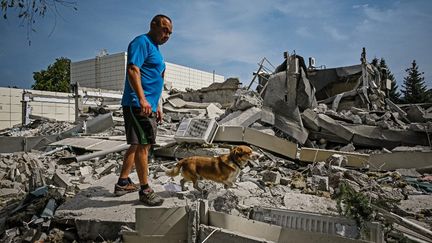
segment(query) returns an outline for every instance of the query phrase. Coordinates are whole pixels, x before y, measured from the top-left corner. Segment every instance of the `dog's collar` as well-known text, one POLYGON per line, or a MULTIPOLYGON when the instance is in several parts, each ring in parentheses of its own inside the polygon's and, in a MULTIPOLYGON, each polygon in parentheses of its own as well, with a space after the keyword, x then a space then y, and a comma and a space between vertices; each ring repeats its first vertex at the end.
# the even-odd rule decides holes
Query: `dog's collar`
POLYGON ((234 159, 232 155, 229 155, 230 162, 231 160, 235 165, 241 169, 242 169, 241 165, 234 159))

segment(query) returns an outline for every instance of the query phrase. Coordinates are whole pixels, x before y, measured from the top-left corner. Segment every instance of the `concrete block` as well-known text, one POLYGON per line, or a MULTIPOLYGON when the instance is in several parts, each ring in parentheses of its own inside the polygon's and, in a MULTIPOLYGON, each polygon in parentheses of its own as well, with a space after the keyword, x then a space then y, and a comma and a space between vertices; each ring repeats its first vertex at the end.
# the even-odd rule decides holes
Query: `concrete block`
POLYGON ((268 124, 273 125, 275 124, 275 116, 271 109, 272 108, 264 107, 263 106, 261 113, 261 121, 268 124))
POLYGON ((220 126, 215 136, 214 141, 217 142, 243 142, 243 139, 244 127, 236 126, 220 126))
POLYGON ((252 107, 240 113, 236 112, 232 113, 220 121, 219 120, 220 125, 225 126, 240 126, 247 127, 249 126, 258 120, 261 119, 261 109, 256 107, 252 107))
POLYGON ((297 149, 297 144, 291 142, 287 140, 266 134, 256 130, 248 128, 246 128, 244 132, 244 142, 260 147, 265 149, 282 155, 288 157, 292 159, 296 159, 297 149))
POLYGON ((300 155, 299 159, 302 161, 310 162, 325 161, 334 154, 338 154, 346 156, 348 160, 347 162, 347 166, 350 166, 360 168, 366 167, 369 159, 369 155, 365 154, 357 153, 351 153, 339 151, 308 148, 302 148, 300 151, 300 155))
POLYGON ((282 177, 280 180, 280 184, 284 186, 288 186, 289 185, 291 180, 290 179, 286 177, 282 177))
POLYGON ((281 176, 282 175, 278 172, 270 171, 266 171, 263 174, 263 178, 261 179, 265 182, 267 182, 275 184, 280 184, 281 176))
POLYGON ((318 121, 318 114, 314 111, 310 109, 306 109, 301 115, 303 123, 304 123, 305 127, 314 131, 319 131, 320 129, 318 121))
POLYGON ((217 118, 225 112, 222 110, 214 104, 212 103, 210 104, 206 107, 207 117, 210 118, 217 118))

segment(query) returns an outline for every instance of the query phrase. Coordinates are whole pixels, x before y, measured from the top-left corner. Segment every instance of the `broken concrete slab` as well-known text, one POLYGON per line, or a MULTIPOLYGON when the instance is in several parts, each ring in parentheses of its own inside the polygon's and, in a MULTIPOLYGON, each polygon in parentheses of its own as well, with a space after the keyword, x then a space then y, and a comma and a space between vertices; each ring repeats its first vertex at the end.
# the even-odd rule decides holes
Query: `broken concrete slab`
POLYGON ((398 113, 399 113, 400 117, 406 122, 410 123, 410 121, 407 117, 407 113, 404 111, 398 106, 394 103, 388 98, 387 99, 386 97, 385 102, 389 107, 392 110, 398 113))
POLYGON ((314 162, 325 161, 334 154, 339 154, 347 157, 347 166, 357 167, 358 168, 362 168, 367 167, 367 166, 369 159, 369 154, 353 153, 340 151, 330 150, 317 149, 311 148, 302 148, 301 147, 300 152, 299 160, 309 162, 314 162))
POLYGON ((296 122, 291 119, 281 115, 277 114, 275 114, 275 122, 274 126, 282 132, 296 140, 298 143, 303 144, 305 143, 308 137, 308 130, 306 130, 303 126, 302 122, 296 122))
POLYGON ((291 142, 287 140, 264 133, 247 127, 244 131, 244 142, 257 146, 276 153, 287 157, 292 159, 296 159, 297 149, 297 144, 291 142))
POLYGON ((261 115, 261 119, 260 120, 265 123, 270 125, 274 125, 275 123, 275 116, 273 112, 272 112, 270 108, 266 107, 262 107, 261 115))
POLYGON ((186 102, 182 99, 178 97, 171 97, 173 98, 168 98, 167 101, 169 103, 174 107, 177 108, 183 108, 186 104, 186 102))
POLYGON ((233 111, 240 110, 246 110, 253 107, 261 108, 263 103, 263 101, 261 97, 260 97, 258 93, 253 91, 240 89, 236 92, 235 96, 235 100, 233 104, 229 109, 233 111))
POLYGON ((396 152, 381 154, 371 154, 369 158, 370 170, 392 170, 406 168, 404 169, 415 168, 421 168, 431 166, 432 162, 432 151, 425 152, 411 151, 400 151, 396 152))
POLYGON ((215 143, 216 142, 243 142, 244 130, 246 128, 239 126, 220 126, 214 138, 215 143))
MULTIPOLYGON (((68 200, 57 209, 55 215, 57 221, 64 222, 75 222, 80 239, 95 240, 101 237, 106 240, 115 240, 118 236, 122 225, 126 225, 132 228, 135 226, 135 208, 140 207, 146 207, 138 201, 138 193, 130 193, 120 197, 115 197, 113 193, 114 185, 119 177, 114 174, 110 174, 96 181, 88 188, 79 192, 76 196, 68 200)), ((162 206, 167 208, 174 207, 181 207, 187 203, 183 200, 179 201, 163 193, 164 189, 162 185, 154 185, 153 188, 158 194, 165 198, 165 202, 162 206)), ((135 172, 130 175, 133 181, 137 181, 137 176, 135 172)))
POLYGON ((406 108, 407 118, 412 122, 419 122, 421 123, 426 121, 425 116, 425 110, 419 106, 414 104, 415 105, 410 105, 410 106, 406 108))
POLYGON ((342 138, 345 140, 350 141, 353 137, 354 133, 349 129, 343 125, 339 124, 338 122, 326 115, 322 114, 318 114, 318 125, 328 131, 332 132, 333 134, 342 138))
POLYGON ((249 126, 258 120, 261 119, 261 109, 256 107, 252 107, 242 112, 237 112, 231 113, 218 122, 221 126, 240 126, 247 127, 249 126))
POLYGON ((297 144, 291 142, 287 140, 274 136, 268 134, 251 128, 247 128, 230 126, 221 126, 216 135, 214 141, 221 142, 244 142, 276 153, 287 157, 292 159, 296 159, 297 149, 297 144))
POLYGON ((69 146, 87 150, 90 151, 95 151, 104 150, 115 147, 125 144, 125 141, 108 140, 104 139, 89 138, 83 137, 75 137, 73 138, 67 138, 50 144, 50 145, 55 146, 69 146))
POLYGON ((92 134, 101 132, 106 130, 114 126, 114 123, 112 113, 109 113, 105 114, 99 115, 92 119, 85 122, 84 128, 84 132, 87 134, 92 134))
POLYGON ((386 148, 391 149, 397 146, 404 145, 429 145, 427 136, 423 133, 419 133, 407 130, 393 129, 383 129, 377 126, 359 125, 348 124, 344 126, 349 129, 354 135, 352 140, 354 145, 358 145, 370 147, 382 147, 386 148))
POLYGON ((318 119, 318 114, 312 110, 310 109, 306 109, 301 115, 303 122, 306 128, 310 129, 314 131, 319 131, 320 129, 318 119))
POLYGON ((135 232, 123 232, 123 238, 124 242, 182 242, 187 240, 188 213, 185 207, 172 207, 170 208, 162 207, 156 208, 136 208, 135 211, 136 220, 135 227, 135 232))

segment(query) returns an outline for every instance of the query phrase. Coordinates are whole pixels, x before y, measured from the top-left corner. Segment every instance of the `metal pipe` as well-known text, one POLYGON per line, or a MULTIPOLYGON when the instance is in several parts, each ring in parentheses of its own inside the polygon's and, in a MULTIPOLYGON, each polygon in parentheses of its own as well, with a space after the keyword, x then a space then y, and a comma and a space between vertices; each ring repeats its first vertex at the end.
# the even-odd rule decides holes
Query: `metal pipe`
POLYGON ((68 159, 72 159, 77 162, 88 160, 93 158, 103 156, 108 154, 122 151, 128 149, 130 145, 128 144, 122 144, 109 149, 100 151, 94 152, 90 154, 83 155, 70 158, 68 159))

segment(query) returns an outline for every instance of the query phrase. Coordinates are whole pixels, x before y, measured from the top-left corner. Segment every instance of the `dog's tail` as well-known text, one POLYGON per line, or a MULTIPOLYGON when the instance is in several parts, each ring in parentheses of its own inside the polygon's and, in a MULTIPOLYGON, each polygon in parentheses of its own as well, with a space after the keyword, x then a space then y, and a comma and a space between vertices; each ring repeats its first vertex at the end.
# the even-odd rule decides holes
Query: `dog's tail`
POLYGON ((167 176, 174 177, 178 175, 179 175, 183 160, 182 160, 178 162, 175 166, 170 169, 166 170, 165 172, 167 176))

